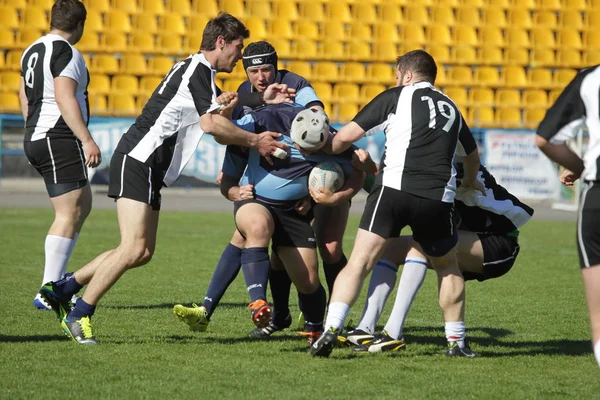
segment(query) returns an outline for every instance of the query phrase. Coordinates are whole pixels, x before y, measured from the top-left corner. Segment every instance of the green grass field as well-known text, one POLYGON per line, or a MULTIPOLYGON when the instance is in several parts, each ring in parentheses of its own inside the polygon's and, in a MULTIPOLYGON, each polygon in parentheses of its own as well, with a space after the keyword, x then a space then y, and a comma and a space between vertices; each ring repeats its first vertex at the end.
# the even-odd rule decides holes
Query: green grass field
MULTIPOLYGON (((483 356, 477 359, 447 359, 443 354, 445 344, 442 316, 436 302, 435 275, 430 272, 406 323, 407 351, 392 355, 356 355, 349 349, 337 349, 329 359, 311 359, 305 339, 288 330, 263 343, 245 336, 253 328, 246 307, 247 297, 241 275, 226 294, 206 333, 192 333, 171 314, 174 303, 201 302, 217 259, 233 231, 231 214, 164 212, 161 216, 156 255, 150 265, 128 272, 104 298, 93 319, 100 346, 80 346, 65 338, 53 313, 34 310, 32 301, 42 278, 44 238, 53 216, 47 209, 0 209, 1 258, 0 270, 0 397, 4 399, 59 398, 161 398, 177 399, 228 398, 326 398, 510 398, 599 398, 598 369, 591 351, 588 322, 574 241, 575 223, 534 221, 522 229, 521 254, 513 270, 504 277, 483 283, 472 282, 467 285, 467 333, 474 349, 483 356)), ((87 221, 68 269, 73 270, 118 242, 115 212, 95 210, 87 221)), ((349 256, 359 218, 352 217, 347 231, 345 249, 349 256)), ((350 317, 357 322, 365 300, 361 296, 350 317)), ((299 313, 294 299, 292 313, 299 313)), ((388 304, 384 319, 393 305, 388 304)))

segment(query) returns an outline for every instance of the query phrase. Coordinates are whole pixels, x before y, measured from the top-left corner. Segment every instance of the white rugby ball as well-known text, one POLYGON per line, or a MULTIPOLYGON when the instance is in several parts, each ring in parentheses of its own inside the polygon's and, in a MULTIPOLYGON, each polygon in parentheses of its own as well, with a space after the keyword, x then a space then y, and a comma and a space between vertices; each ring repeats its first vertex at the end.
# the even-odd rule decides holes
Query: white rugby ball
POLYGON ((343 170, 339 164, 335 162, 328 161, 317 164, 310 172, 308 186, 315 189, 322 187, 333 192, 337 191, 343 186, 345 177, 343 170))

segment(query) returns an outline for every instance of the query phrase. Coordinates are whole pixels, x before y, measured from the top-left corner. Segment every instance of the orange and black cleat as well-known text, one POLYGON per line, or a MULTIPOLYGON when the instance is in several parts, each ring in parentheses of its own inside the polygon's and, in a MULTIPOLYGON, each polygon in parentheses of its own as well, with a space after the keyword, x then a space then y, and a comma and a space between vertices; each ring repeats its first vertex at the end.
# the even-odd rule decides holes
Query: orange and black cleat
POLYGON ((251 311, 251 317, 252 321, 256 327, 260 328, 264 328, 268 326, 270 321, 271 313, 271 308, 267 302, 263 299, 259 299, 249 304, 248 307, 251 311))

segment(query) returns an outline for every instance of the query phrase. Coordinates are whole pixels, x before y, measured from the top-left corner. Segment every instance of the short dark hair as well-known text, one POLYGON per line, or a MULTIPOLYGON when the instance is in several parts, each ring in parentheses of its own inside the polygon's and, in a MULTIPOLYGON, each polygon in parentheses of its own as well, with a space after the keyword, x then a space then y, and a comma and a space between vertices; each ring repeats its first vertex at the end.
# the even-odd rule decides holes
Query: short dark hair
POLYGON ((397 58, 396 66, 399 71, 410 71, 427 79, 430 83, 434 84, 437 74, 437 67, 434 59, 430 54, 423 50, 413 50, 397 58))
POLYGON ((57 0, 51 10, 51 23, 50 25, 51 29, 57 29, 66 32, 71 32, 75 30, 80 22, 84 23, 87 16, 86 8, 82 2, 78 0, 57 0))
POLYGON ((249 30, 245 26, 242 22, 230 14, 221 11, 215 18, 210 19, 205 28, 204 28, 200 50, 210 51, 215 50, 218 36, 223 36, 226 43, 229 43, 241 36, 244 38, 248 38, 250 34, 249 30))

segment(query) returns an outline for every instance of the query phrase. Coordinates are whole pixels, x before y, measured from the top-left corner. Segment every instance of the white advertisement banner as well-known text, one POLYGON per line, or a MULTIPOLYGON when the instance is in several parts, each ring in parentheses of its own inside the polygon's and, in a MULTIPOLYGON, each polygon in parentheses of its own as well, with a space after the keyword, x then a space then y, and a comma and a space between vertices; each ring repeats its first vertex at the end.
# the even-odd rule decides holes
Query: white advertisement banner
POLYGON ((560 184, 557 169, 535 145, 535 134, 529 131, 486 130, 485 135, 485 164, 487 168, 495 177, 497 182, 517 197, 525 199, 554 200, 558 198, 560 191, 560 184))

